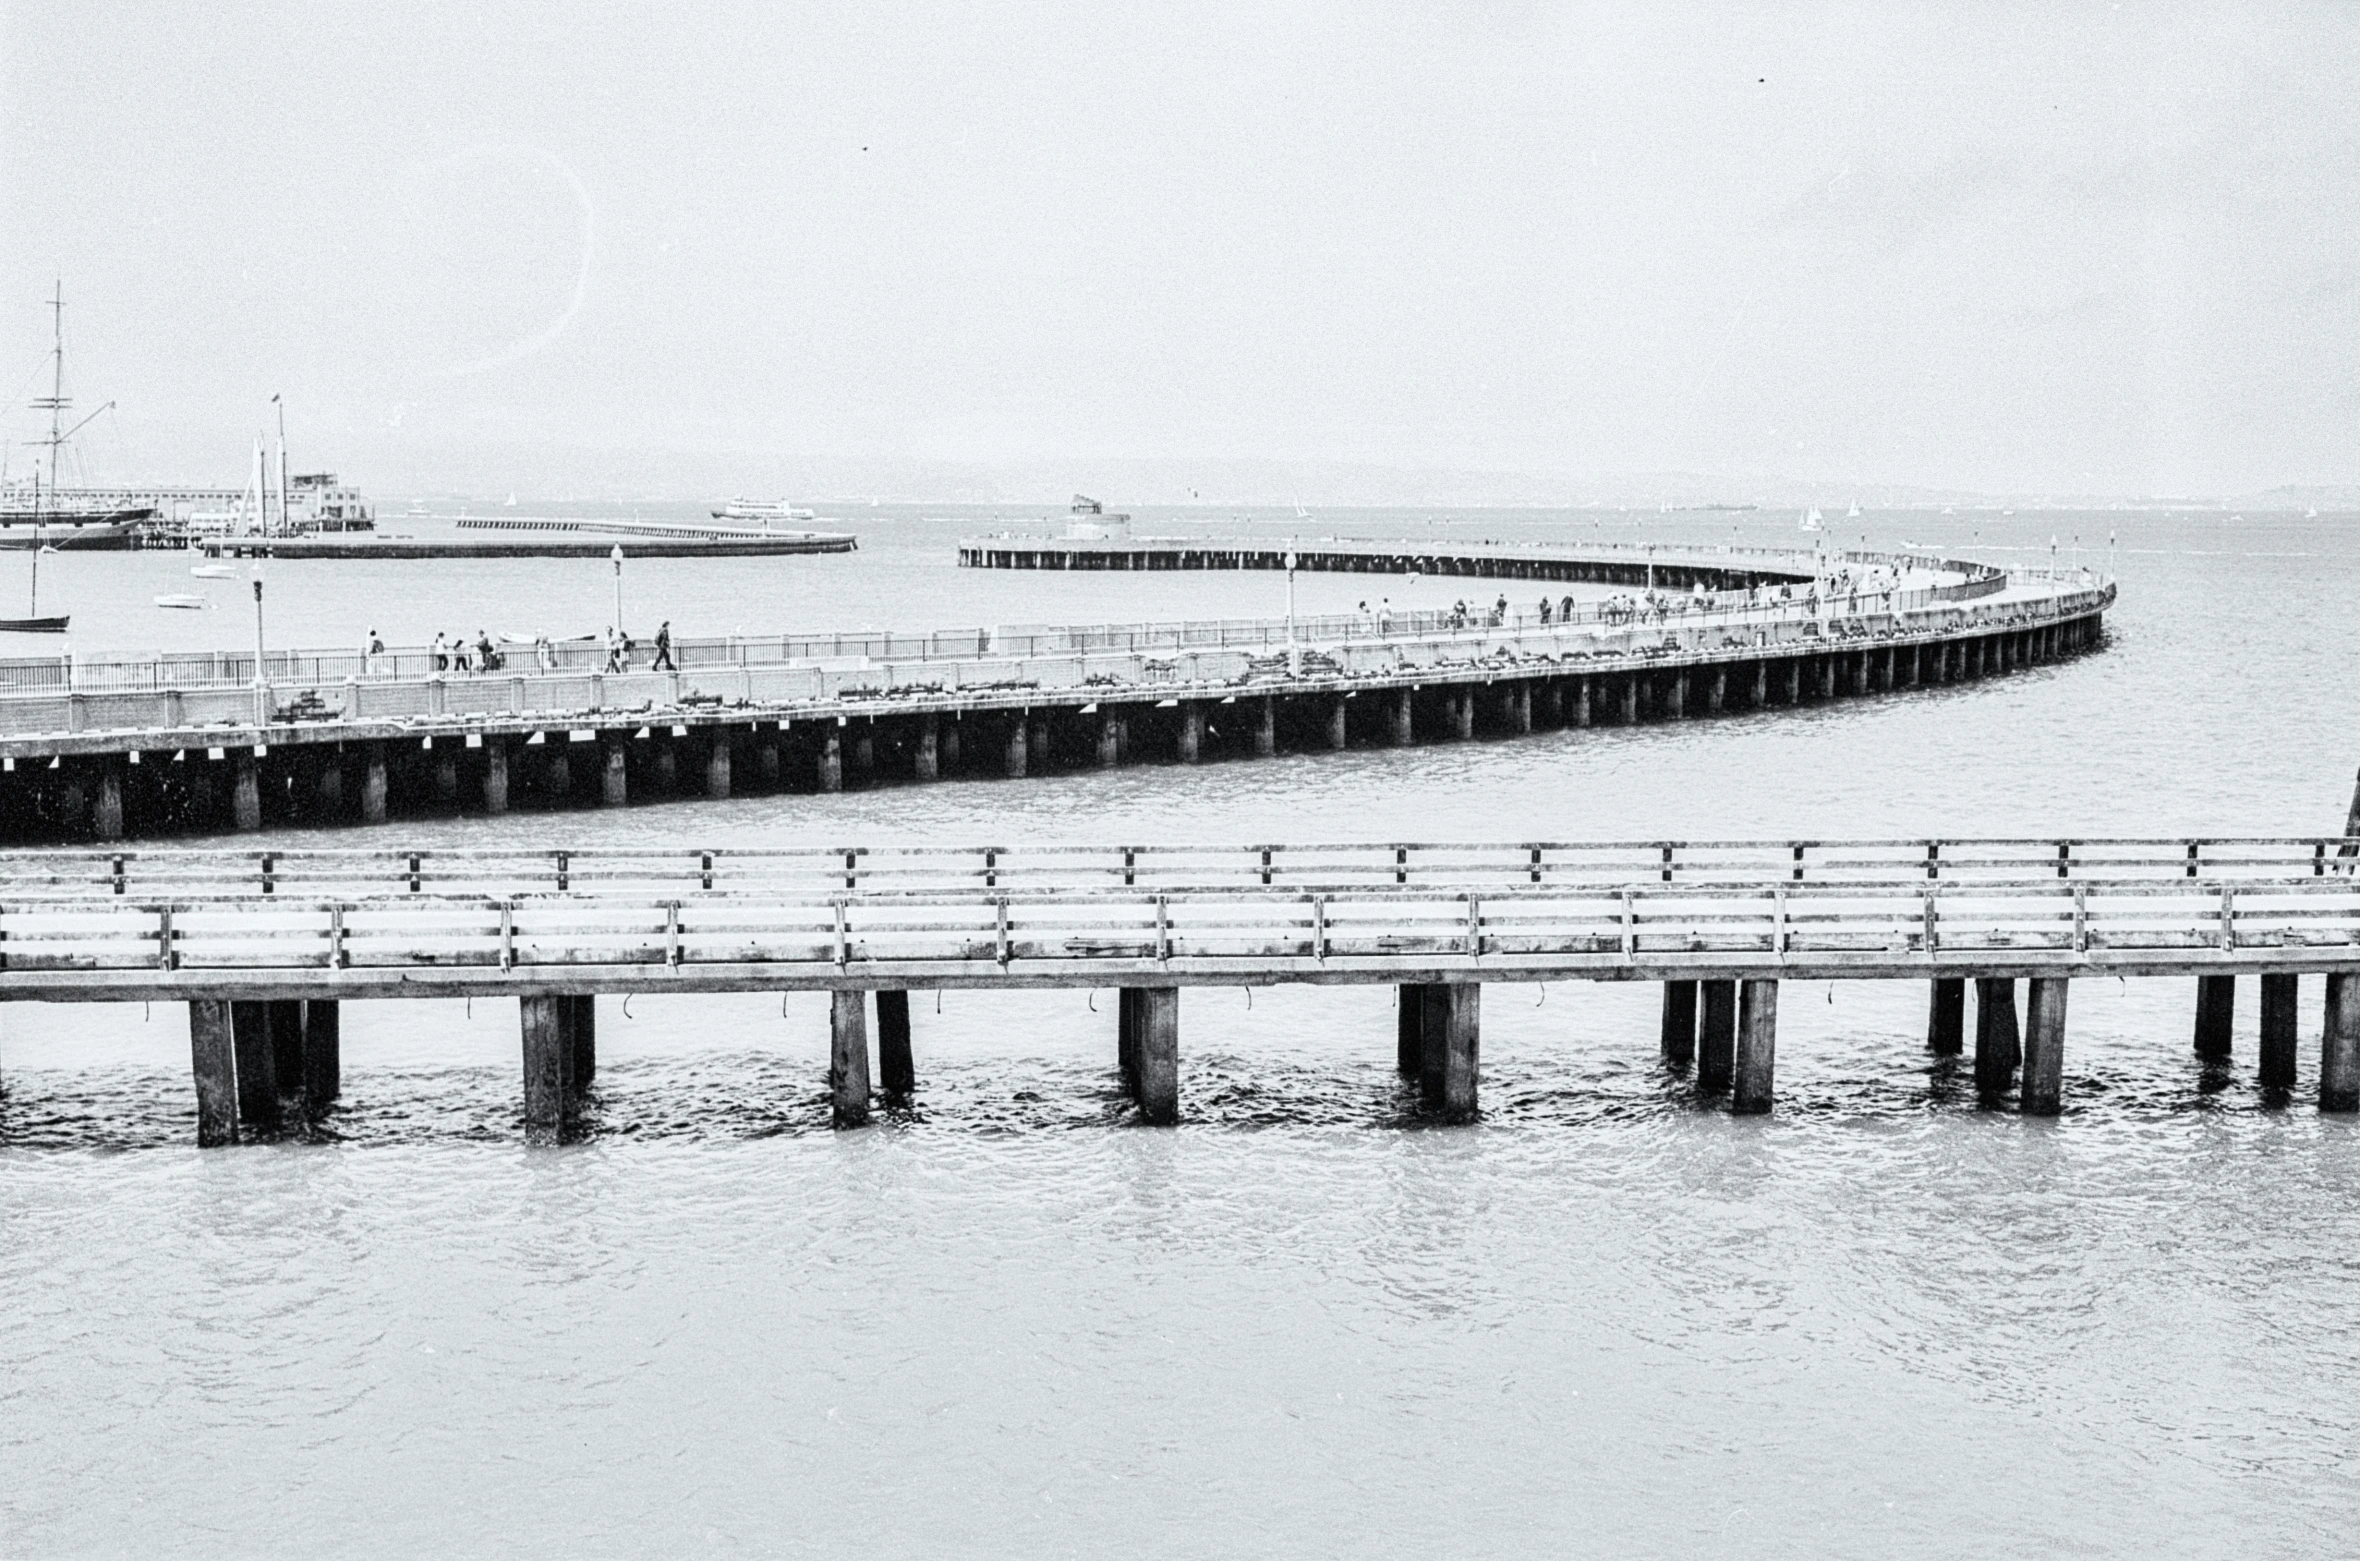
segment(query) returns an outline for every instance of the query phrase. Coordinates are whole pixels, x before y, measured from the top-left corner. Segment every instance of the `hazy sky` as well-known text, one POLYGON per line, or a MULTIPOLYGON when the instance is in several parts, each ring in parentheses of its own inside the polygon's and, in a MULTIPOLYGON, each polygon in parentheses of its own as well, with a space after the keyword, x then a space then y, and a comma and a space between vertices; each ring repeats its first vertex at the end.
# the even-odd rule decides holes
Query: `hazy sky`
POLYGON ((303 464, 334 465, 387 492, 515 450, 562 474, 570 452, 753 452, 790 463, 1253 457, 1579 473, 1690 470, 2037 491, 2236 492, 2283 482, 2360 481, 2360 6, 1944 5, 1905 7, 1213 4, 910 9, 857 5, 64 5, 0 4, 0 377, 16 439, 47 347, 50 280, 65 277, 70 380, 86 405, 118 399, 88 444, 96 476, 234 478, 274 390, 288 395, 303 464))

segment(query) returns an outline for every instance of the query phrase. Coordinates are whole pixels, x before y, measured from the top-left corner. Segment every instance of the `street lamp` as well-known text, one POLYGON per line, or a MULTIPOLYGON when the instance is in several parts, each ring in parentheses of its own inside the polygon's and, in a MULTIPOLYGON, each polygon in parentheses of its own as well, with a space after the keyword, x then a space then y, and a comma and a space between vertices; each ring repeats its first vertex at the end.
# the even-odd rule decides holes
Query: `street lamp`
POLYGON ((1297 554, 1291 542, 1285 555, 1287 606, 1287 636, 1289 677, 1299 677, 1301 668, 1300 651, 1297 643, 1296 620, 1295 573, 1297 565, 1297 554))
POLYGON ((622 576, 624 560, 624 552, 618 542, 611 550, 610 557, 613 569, 613 590, 614 596, 613 625, 617 634, 622 633, 622 576))
POLYGON ((263 604, 264 594, 264 573, 262 559, 258 553, 253 563, 252 586, 254 605, 254 637, 256 665, 254 679, 258 723, 269 720, 269 696, 266 670, 263 604))

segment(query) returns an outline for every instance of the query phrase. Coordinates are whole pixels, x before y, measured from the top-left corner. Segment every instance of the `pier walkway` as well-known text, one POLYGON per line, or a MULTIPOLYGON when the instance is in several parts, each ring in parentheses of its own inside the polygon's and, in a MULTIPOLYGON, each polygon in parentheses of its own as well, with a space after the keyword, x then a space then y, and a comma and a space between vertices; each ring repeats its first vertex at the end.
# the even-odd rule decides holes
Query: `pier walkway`
POLYGON ((560 1133, 595 1069, 595 998, 602 994, 825 990, 834 994, 830 1081, 838 1123, 866 1121, 872 1098, 867 1016, 874 993, 885 1091, 912 1091, 907 992, 927 988, 1119 988, 1116 1062, 1148 1122, 1177 1115, 1180 993, 1189 986, 1389 984, 1401 989, 1396 1061, 1446 1119, 1477 1111, 1481 987, 1514 982, 1662 981, 1664 1059, 1741 1113, 1771 1110, 1781 981, 1922 979, 1930 984, 1928 1045, 1939 1054, 1963 1049, 1966 983, 1977 986, 1977 1088, 2038 1115, 2060 1109, 2067 992, 2075 978, 2196 977, 2196 1051, 2226 1058, 2238 976, 2261 978, 2263 1085, 2294 1086, 2298 979, 2326 976, 2318 1086, 2322 1110, 2360 1110, 2360 839, 1838 841, 1039 847, 927 849, 16 853, 0 857, 0 1001, 188 1001, 202 1140, 214 1144, 324 1108, 341 1087, 339 1003, 347 1000, 512 996, 520 1000, 527 1130, 560 1133))
POLYGON ((1684 593, 1554 607, 1544 623, 1536 601, 1493 621, 1436 614, 995 628, 931 633, 749 636, 681 641, 668 671, 604 672, 604 650, 568 641, 542 666, 531 647, 509 647, 509 664, 491 672, 436 671, 422 649, 245 654, 21 659, 0 664, 0 817, 18 840, 114 839, 180 830, 377 822, 475 808, 614 806, 639 798, 856 785, 1118 765, 1153 757, 1181 763, 1711 716, 1953 684, 2059 660, 2098 646, 2114 584, 2088 572, 2057 575, 1894 555, 1848 555, 1887 583, 1824 600, 1766 572, 1776 555, 1725 555, 1721 582, 1696 578, 1684 593))

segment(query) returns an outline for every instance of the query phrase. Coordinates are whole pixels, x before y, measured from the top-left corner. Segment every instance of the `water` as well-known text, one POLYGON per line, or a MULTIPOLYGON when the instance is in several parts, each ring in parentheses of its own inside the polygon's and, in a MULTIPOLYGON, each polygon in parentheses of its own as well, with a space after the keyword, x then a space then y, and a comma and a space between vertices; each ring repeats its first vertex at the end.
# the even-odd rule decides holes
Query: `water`
MULTIPOLYGON (((1792 984, 1782 998, 1778 1114, 1745 1122, 1699 1107, 1653 1063, 1654 990, 1618 985, 1487 988, 1481 1125, 1427 1129, 1393 1077, 1387 990, 1190 991, 1182 1016, 1184 1127, 1138 1130, 1114 1090, 1110 994, 951 994, 914 1003, 921 1107, 864 1134, 827 1132, 818 999, 653 998, 602 1007, 600 1081, 584 1143, 553 1152, 518 1146, 513 1004, 359 1005, 345 1017, 346 1102, 316 1141, 197 1154, 178 1010, 16 1007, 0 1028, 0 1553, 1104 1553, 1594 1553, 2311 1555, 2340 1541, 2360 1494, 2348 1451, 2360 1434, 2360 1139, 2309 1109, 2320 991, 2305 982, 2303 1075, 2291 1108, 2256 1092, 2250 984, 2231 1068, 2207 1073, 2189 1056, 2190 982, 2077 983, 2061 1120, 1979 1111, 1955 1066, 1925 1057, 1920 986, 1792 984)), ((1724 720, 1416 750, 511 819, 516 836, 768 841, 1981 833, 2322 831, 2340 823, 2354 761, 2339 719, 2360 692, 2360 629, 2342 609, 2360 579, 2337 518, 1872 516, 1871 544, 1916 540, 2022 558, 2121 526, 2124 593, 2106 653, 1980 686, 1724 720)), ((760 571, 682 566, 675 626, 989 622, 1272 609, 1276 577, 972 575, 944 564, 959 523, 862 513, 863 553, 760 571)), ((331 644, 365 611, 390 635, 475 625, 464 580, 431 599, 322 575, 289 593, 331 644)), ((1405 515, 1333 524, 1369 534, 1578 535, 1594 517, 1405 515)), ((1440 597, 1484 584, 1304 578, 1305 592, 1440 597)), ((157 561, 73 559, 92 579, 157 561)), ((460 822, 406 833, 478 839, 492 826, 460 822)), ((1652 517, 1608 517, 1595 534, 1634 536, 1652 517)), ((1785 540, 1764 516, 1740 540, 1785 540)))

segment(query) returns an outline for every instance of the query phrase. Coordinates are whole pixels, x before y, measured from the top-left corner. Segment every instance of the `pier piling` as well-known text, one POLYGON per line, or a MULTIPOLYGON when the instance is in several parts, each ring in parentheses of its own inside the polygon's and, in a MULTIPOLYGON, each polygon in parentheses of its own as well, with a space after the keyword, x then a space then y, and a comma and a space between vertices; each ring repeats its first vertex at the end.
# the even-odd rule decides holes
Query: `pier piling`
POLYGON ((230 1005, 239 1122, 248 1127, 267 1132, 279 1129, 282 1120, 269 1003, 261 1001, 233 1000, 230 1005))
POLYGON ((2197 983, 2193 1049, 2197 1056, 2209 1061, 2227 1060, 2231 1055, 2235 1004, 2235 977, 2230 975, 2199 977, 2197 983))
POLYGON ((2260 1031, 2258 1082, 2266 1089, 2289 1089, 2295 1084, 2296 1074, 2299 976, 2292 974, 2264 974, 2260 979, 2260 1031))
POLYGON ((1205 739, 1205 716, 1202 702, 1184 699, 1179 706, 1179 727, 1177 745, 1177 759, 1184 764, 1194 764, 1200 762, 1205 739))
POLYGON ((831 1056, 828 1076, 834 1127, 849 1128, 866 1125, 870 1119, 870 1067, 864 994, 858 989, 837 988, 831 991, 831 1056))
POLYGON ((2027 984, 2027 1006, 2019 1105, 2024 1115, 2057 1115, 2061 1109, 2061 1078, 2069 980, 2059 977, 2032 977, 2027 984))
POLYGON ((485 811, 492 815, 505 814, 509 808, 509 768, 507 743, 500 736, 486 737, 483 748, 485 767, 482 792, 485 811))
POLYGON ((1143 1121, 1155 1125, 1170 1125, 1178 1120, 1178 1028, 1180 988, 1174 987, 1134 988, 1133 1089, 1143 1121))
POLYGON ((1708 1069, 1711 1075, 1710 1089, 1715 1092, 1730 1087, 1736 1065, 1736 1050, 1738 1043, 1740 998, 1739 985, 1735 980, 1722 979, 1699 982, 1699 1054, 1711 1060, 1699 1068, 1700 1086, 1708 1069))
POLYGON ((708 799, 723 800, 731 797, 733 757, 729 735, 726 729, 718 729, 710 734, 704 781, 704 792, 708 799))
POLYGON ((261 799, 257 760, 253 748, 235 750, 233 761, 233 822, 237 831, 246 832, 259 830, 262 824, 261 799))
POLYGON ((1669 980, 1662 983, 1662 1005, 1660 1035, 1661 1054, 1668 1065, 1676 1069, 1687 1069, 1694 1061, 1697 1037, 1698 982, 1691 980, 1669 980))
POLYGON ((340 1003, 334 999, 314 999, 300 1002, 303 1102, 305 1116, 314 1118, 326 1112, 341 1093, 340 1036, 340 1003))
POLYGON ((625 734, 617 732, 606 735, 603 741, 602 805, 609 807, 624 807, 628 801, 627 743, 625 734))
POLYGON ((1023 779, 1029 771, 1028 723, 1021 713, 1010 726, 1004 749, 1004 775, 1010 779, 1023 779))
POLYGON ((1978 1094, 1991 1098, 2004 1093, 2021 1060, 2021 1043, 2012 978, 1976 978, 1976 1044, 1974 1065, 1978 1094))
POLYGON ((231 1004, 225 1000, 199 999, 188 1003, 192 1064, 198 1108, 198 1143, 203 1148, 237 1143, 238 1097, 231 1004))
POLYGON ((2324 1112, 2345 1113, 2360 1111, 2360 974, 2330 973, 2326 979, 2319 1085, 2319 1109, 2324 1112))
POLYGON ((1396 746, 1410 746, 1414 740, 1414 721, 1412 697, 1412 690, 1405 688, 1396 691, 1391 712, 1391 741, 1396 746))
MULTIPOLYGON (((1774 979, 1748 979, 1737 982, 1735 1063, 1730 1109, 1737 1114, 1764 1114, 1773 1107, 1777 1002, 1779 983, 1774 979)), ((1712 1006, 1708 996, 1707 1012, 1712 1006)))
POLYGON ((1930 996, 1927 1049, 1934 1055, 1958 1056, 1963 1050, 1965 995, 1965 978, 1935 977, 1929 984, 1930 996))
POLYGON ((1426 1107, 1446 1121, 1457 1122, 1470 1119, 1478 1109, 1480 987, 1477 983, 1427 983, 1422 994, 1422 1043, 1421 1096, 1426 1107))
POLYGON ((939 716, 929 711, 919 718, 912 759, 913 778, 920 782, 931 782, 937 780, 939 773, 939 716))
POLYGON ((887 1101, 898 1104, 905 1103, 915 1091, 915 1077, 911 1038, 909 995, 904 989, 878 989, 875 994, 880 1082, 887 1101))
POLYGON ((597 1065, 596 1022, 596 999, 593 994, 572 994, 564 999, 561 1011, 569 1057, 567 1081, 570 1092, 577 1099, 586 1093, 595 1078, 597 1065))
POLYGON ((519 997, 523 1084, 523 1119, 528 1143, 554 1143, 561 1137, 573 1105, 568 1080, 570 1056, 564 1013, 567 997, 526 995, 519 997))
POLYGON ((1423 1068, 1423 1021, 1424 985, 1417 983, 1405 983, 1396 986, 1397 1050, 1397 1071, 1405 1078, 1420 1078, 1423 1068))

